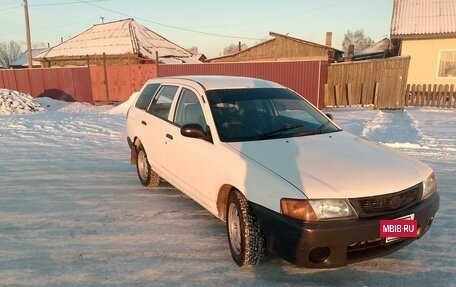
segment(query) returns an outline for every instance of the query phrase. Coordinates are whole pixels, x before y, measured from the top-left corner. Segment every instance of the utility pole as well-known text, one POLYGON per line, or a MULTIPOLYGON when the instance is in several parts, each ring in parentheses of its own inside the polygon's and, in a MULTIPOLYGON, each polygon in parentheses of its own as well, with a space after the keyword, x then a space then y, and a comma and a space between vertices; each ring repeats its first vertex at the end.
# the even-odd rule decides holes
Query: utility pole
POLYGON ((25 17, 26 29, 27 46, 28 56, 28 67, 31 68, 33 67, 32 56, 31 41, 30 30, 29 17, 27 0, 23 0, 24 6, 25 17))

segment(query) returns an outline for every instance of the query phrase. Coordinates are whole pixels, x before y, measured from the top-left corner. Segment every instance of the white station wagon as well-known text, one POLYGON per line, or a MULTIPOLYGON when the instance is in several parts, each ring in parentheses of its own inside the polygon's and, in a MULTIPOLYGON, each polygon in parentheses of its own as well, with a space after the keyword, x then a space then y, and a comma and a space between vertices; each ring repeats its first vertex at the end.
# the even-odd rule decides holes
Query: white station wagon
POLYGON ((303 266, 318 268, 335 267, 391 253, 412 242, 416 238, 381 238, 379 223, 381 219, 413 218, 417 221, 418 239, 428 230, 439 207, 439 196, 433 171, 421 162, 390 149, 344 131, 305 99, 289 89, 273 82, 252 78, 221 76, 182 76, 149 80, 141 90, 127 115, 128 141, 131 151, 131 162, 136 165, 139 179, 144 186, 158 186, 163 178, 226 223, 228 241, 233 259, 240 266, 252 266, 261 262, 268 251, 288 261, 303 266))

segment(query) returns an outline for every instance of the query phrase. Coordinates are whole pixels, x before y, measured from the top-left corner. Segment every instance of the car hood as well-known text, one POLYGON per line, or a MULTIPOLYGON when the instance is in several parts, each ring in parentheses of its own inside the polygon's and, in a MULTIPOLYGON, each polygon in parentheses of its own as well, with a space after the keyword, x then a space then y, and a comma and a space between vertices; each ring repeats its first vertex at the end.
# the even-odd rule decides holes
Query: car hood
POLYGON ((245 157, 247 166, 247 177, 250 168, 254 168, 254 164, 249 167, 249 161, 255 161, 300 190, 309 198, 351 198, 371 196, 401 191, 422 181, 432 172, 430 168, 419 161, 384 146, 340 130, 340 132, 310 136, 232 143, 228 144, 245 157))

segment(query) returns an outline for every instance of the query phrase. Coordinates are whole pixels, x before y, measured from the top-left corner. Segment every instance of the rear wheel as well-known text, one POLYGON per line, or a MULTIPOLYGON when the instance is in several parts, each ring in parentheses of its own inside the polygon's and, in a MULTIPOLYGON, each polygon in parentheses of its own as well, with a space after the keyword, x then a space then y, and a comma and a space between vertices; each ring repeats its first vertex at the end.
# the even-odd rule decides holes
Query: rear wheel
POLYGON ((265 256, 265 242, 262 234, 261 229, 251 208, 244 196, 238 191, 231 191, 228 199, 227 210, 227 232, 232 258, 240 266, 254 266, 262 262, 265 256))
POLYGON ((155 187, 159 185, 161 180, 159 175, 154 171, 152 169, 148 161, 146 152, 145 152, 144 148, 141 144, 137 150, 136 164, 138 177, 139 177, 140 181, 144 186, 155 187))

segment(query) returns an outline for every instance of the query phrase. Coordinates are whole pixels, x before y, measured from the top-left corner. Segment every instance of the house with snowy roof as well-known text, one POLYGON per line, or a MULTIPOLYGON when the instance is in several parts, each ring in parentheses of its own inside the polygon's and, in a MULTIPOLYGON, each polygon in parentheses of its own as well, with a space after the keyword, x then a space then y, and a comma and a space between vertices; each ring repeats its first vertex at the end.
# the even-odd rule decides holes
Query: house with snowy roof
POLYGON ((41 67, 62 66, 101 65, 106 61, 110 64, 155 63, 157 55, 160 63, 199 63, 200 61, 196 58, 187 50, 172 42, 130 18, 112 22, 97 24, 80 34, 49 49, 48 51, 41 53, 33 58, 41 63, 41 67))
MULTIPOLYGON (((13 68, 27 68, 29 67, 28 58, 28 52, 27 50, 21 54, 17 59, 12 62, 11 61, 10 67, 13 68)), ((32 57, 44 52, 48 50, 48 48, 34 48, 36 49, 32 49, 32 57)), ((33 60, 35 61, 32 61, 32 66, 35 67, 40 67, 41 63, 38 61, 33 60)))
POLYGON ((411 57, 408 75, 408 84, 418 84, 422 85, 427 84, 448 85, 456 83, 456 0, 394 0, 393 11, 391 25, 391 38, 393 46, 397 49, 399 55, 411 57))

